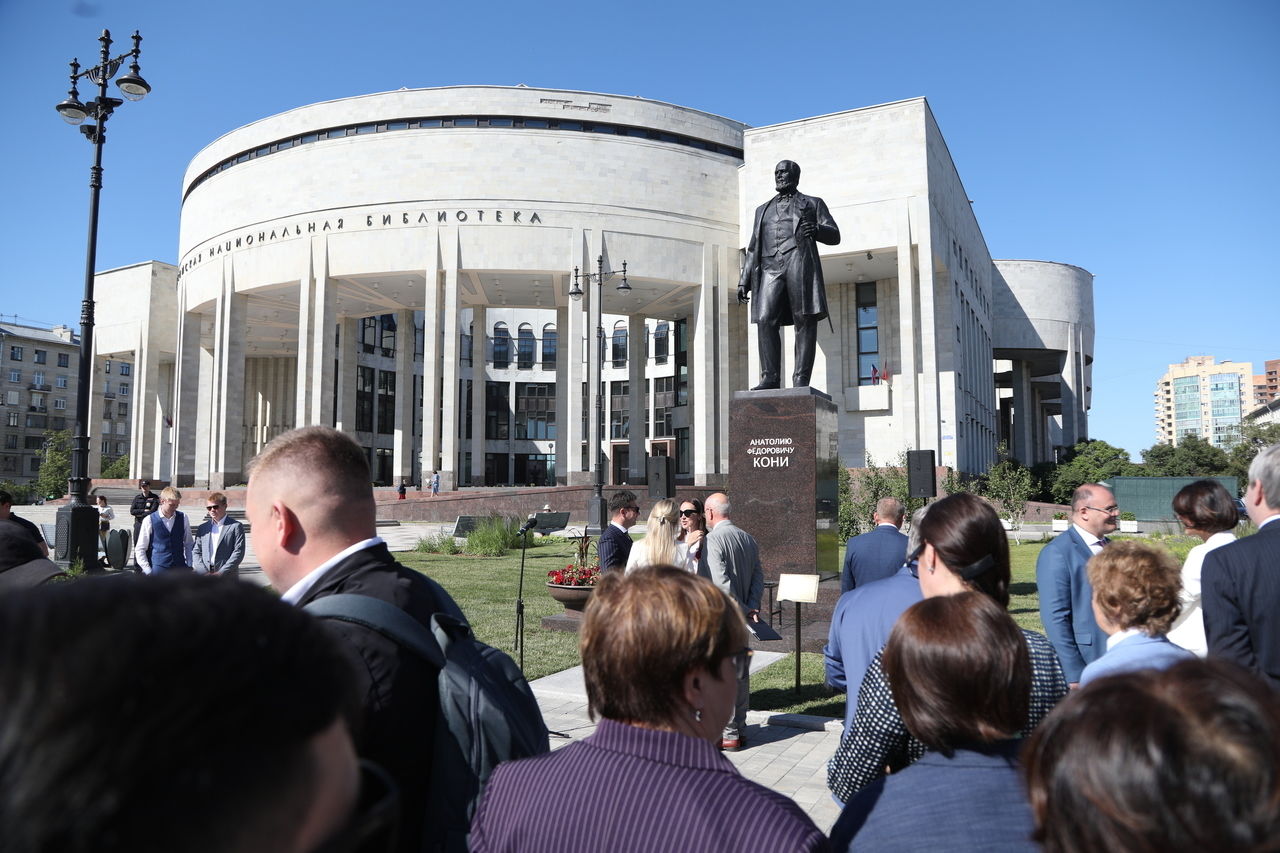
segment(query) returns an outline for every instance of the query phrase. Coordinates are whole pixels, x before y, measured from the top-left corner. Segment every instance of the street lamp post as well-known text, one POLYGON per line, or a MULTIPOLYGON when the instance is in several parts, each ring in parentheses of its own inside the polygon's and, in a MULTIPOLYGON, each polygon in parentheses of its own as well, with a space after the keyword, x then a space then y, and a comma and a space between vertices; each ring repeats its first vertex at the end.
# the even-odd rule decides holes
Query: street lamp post
POLYGON ((89 396, 93 370, 94 282, 100 192, 102 185, 102 157, 106 123, 115 109, 123 104, 123 100, 107 96, 107 85, 115 76, 126 59, 131 59, 129 71, 115 81, 126 100, 141 101, 152 89, 140 74, 139 62, 141 35, 135 30, 132 50, 112 58, 109 51, 113 40, 105 28, 100 37, 100 63, 81 72, 78 60, 72 59, 68 97, 56 105, 56 110, 68 124, 81 125, 79 129, 94 146, 94 162, 90 176, 90 198, 84 293, 82 304, 75 433, 72 438, 69 492, 72 500, 57 513, 56 556, 69 562, 79 560, 86 570, 95 568, 98 544, 96 510, 88 502, 89 396), (79 101, 78 82, 85 78, 97 85, 97 96, 86 104, 79 101), (95 123, 81 124, 89 118, 95 123))
MULTIPOLYGON (((607 505, 603 495, 604 476, 603 467, 604 428, 602 415, 603 409, 603 392, 600 375, 603 357, 602 295, 604 282, 611 280, 618 272, 613 270, 605 272, 602 255, 597 257, 597 272, 580 274, 578 266, 574 268, 572 287, 568 295, 577 302, 583 298, 582 281, 597 285, 597 291, 589 304, 590 321, 595 329, 595 354, 591 353, 591 339, 588 337, 588 381, 594 390, 591 418, 592 432, 596 435, 594 463, 594 484, 593 493, 588 502, 587 518, 588 527, 594 525, 598 531, 603 531, 608 522, 607 505)), ((628 293, 631 289, 627 279, 627 261, 622 261, 621 280, 616 289, 621 293, 628 293)))

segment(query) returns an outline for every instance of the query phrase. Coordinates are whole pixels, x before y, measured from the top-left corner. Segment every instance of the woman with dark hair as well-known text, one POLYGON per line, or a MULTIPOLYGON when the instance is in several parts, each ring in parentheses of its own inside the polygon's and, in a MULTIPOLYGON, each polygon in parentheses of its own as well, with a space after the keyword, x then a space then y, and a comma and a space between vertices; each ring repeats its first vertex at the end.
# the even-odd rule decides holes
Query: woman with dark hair
POLYGON ((878 779, 854 796, 831 832, 832 848, 886 851, 947 850, 1036 850, 1030 839, 1033 823, 1016 762, 1019 732, 1026 724, 1032 677, 1029 651, 1023 634, 1001 606, 981 592, 964 592, 954 595, 929 598, 912 606, 899 618, 883 651, 883 662, 895 702, 909 731, 928 748, 920 760, 900 773, 878 779))
POLYGON ((1048 853, 1094 853, 1238 851, 1248 853, 1276 850, 1280 836, 1280 705, 1275 694, 1260 680, 1227 661, 1189 659, 1163 671, 1151 670, 1102 679, 1076 692, 1054 710, 1029 739, 1023 756, 1037 839, 1048 853))
POLYGON ((469 841, 471 851, 546 851, 550 853, 659 850, 724 851, 808 851, 828 849, 827 840, 802 810, 788 798, 744 778, 718 748, 724 725, 734 714, 739 670, 748 664, 747 630, 740 607, 708 580, 670 565, 604 574, 585 612, 579 643, 590 714, 602 718, 593 734, 549 754, 501 764, 491 776, 475 817, 469 841))
POLYGON ((1181 570, 1182 590, 1182 612, 1168 633, 1169 640, 1204 658, 1208 650, 1201 607, 1201 572, 1204 559, 1208 552, 1235 541, 1234 531, 1239 519, 1234 500, 1223 486, 1216 480, 1198 480, 1181 489, 1174 498, 1172 508, 1187 534, 1201 538, 1201 544, 1192 548, 1185 559, 1181 570))
POLYGON ((1092 590, 1092 607, 1098 627, 1108 635, 1107 648, 1101 657, 1085 666, 1080 679, 1081 686, 1106 675, 1148 668, 1164 668, 1193 655, 1164 636, 1179 613, 1181 584, 1177 562, 1167 551, 1142 542, 1122 541, 1112 543, 1087 563, 1087 574, 1092 590))
MULTIPOLYGON (((1010 563, 1007 537, 994 510, 986 501, 963 491, 934 502, 920 525, 921 549, 908 557, 918 559, 918 578, 925 599, 968 591, 982 592, 1003 609, 1009 604, 1010 563)), ((909 732, 896 705, 882 663, 883 650, 869 667, 858 692, 856 710, 851 728, 847 728, 828 766, 828 785, 838 802, 847 802, 852 795, 888 772, 897 772, 918 760, 926 746, 909 732)), ((1048 640, 1040 633, 1021 628, 1030 653, 1032 670, 1032 687, 1026 731, 1030 731, 1068 691, 1059 660, 1048 640)))
POLYGON ((704 538, 707 532, 704 508, 701 500, 697 498, 687 498, 680 503, 680 531, 676 541, 680 544, 683 566, 692 572, 696 572, 701 558, 701 551, 704 544, 704 538))

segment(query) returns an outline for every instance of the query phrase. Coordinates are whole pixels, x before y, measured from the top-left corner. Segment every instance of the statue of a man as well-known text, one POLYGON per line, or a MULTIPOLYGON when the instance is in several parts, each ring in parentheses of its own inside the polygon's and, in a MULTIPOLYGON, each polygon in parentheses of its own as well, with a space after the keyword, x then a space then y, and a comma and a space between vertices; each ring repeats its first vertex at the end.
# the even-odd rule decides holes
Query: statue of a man
POLYGON ((756 292, 749 317, 757 326, 761 370, 760 383, 751 390, 775 389, 780 387, 781 326, 794 325, 796 337, 793 382, 795 388, 809 385, 815 352, 817 324, 829 314, 820 260, 815 241, 837 246, 841 234, 822 199, 797 192, 801 168, 790 160, 779 161, 774 172, 777 195, 755 211, 753 230, 737 292, 738 302, 748 303, 748 293, 756 292))

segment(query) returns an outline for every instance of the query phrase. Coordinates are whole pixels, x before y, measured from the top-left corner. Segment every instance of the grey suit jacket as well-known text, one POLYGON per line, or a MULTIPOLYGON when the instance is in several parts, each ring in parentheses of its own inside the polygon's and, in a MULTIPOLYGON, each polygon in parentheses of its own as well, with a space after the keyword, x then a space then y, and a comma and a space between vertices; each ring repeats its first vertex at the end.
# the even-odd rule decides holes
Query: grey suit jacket
POLYGON ((245 555, 245 534, 243 525, 235 519, 228 516, 224 518, 224 525, 215 550, 214 546, 211 520, 206 519, 195 531, 195 541, 192 553, 193 568, 198 572, 224 574, 238 578, 238 568, 245 555))
POLYGON ((709 578, 747 611, 759 609, 763 588, 763 570, 760 562, 757 542, 753 537, 735 526, 731 521, 726 520, 717 524, 705 537, 704 559, 699 562, 698 573, 709 578))

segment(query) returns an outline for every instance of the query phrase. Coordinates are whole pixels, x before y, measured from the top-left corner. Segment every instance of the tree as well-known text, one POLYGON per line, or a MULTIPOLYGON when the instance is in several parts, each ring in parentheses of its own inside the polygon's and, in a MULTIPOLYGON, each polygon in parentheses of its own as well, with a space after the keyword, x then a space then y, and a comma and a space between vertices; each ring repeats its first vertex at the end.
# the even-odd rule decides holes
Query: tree
POLYGON ((840 535, 846 538, 871 530, 873 526, 872 518, 877 502, 883 497, 895 497, 901 502, 909 516, 924 503, 923 499, 909 497, 906 450, 899 454, 897 466, 878 466, 868 453, 865 467, 852 470, 844 469, 849 475, 847 494, 842 486, 840 494, 840 535))
POLYGON ((1102 481, 1112 477, 1141 475, 1145 472, 1141 466, 1130 461, 1127 450, 1113 446, 1102 440, 1088 440, 1078 444, 1071 450, 1067 461, 1059 465, 1051 489, 1052 496, 1057 503, 1064 504, 1070 503, 1071 497, 1076 488, 1085 483, 1102 481))
POLYGON ((129 455, 126 454, 113 460, 102 468, 100 476, 104 479, 129 479, 129 455))
POLYGON ((44 454, 35 484, 35 489, 40 496, 58 498, 67 494, 69 480, 71 473, 70 433, 66 430, 57 431, 47 430, 44 434, 44 454))
POLYGON ((1243 424, 1240 428, 1241 438, 1231 449, 1228 455, 1228 465, 1226 473, 1237 477, 1238 485, 1242 492, 1248 483, 1248 467, 1259 451, 1267 447, 1280 442, 1280 424, 1243 424))
POLYGON ((1026 505, 1036 487, 1030 471, 1016 460, 1008 458, 1007 447, 1002 441, 997 452, 1000 459, 988 472, 985 478, 984 495, 995 504, 1007 518, 1011 528, 1015 533, 1015 542, 1021 544, 1016 534, 1021 528, 1026 512, 1026 505))
POLYGON ((1158 444, 1142 451, 1144 473, 1151 476, 1204 477, 1226 475, 1231 467, 1229 454, 1198 435, 1185 435, 1180 438, 1178 446, 1158 444))

